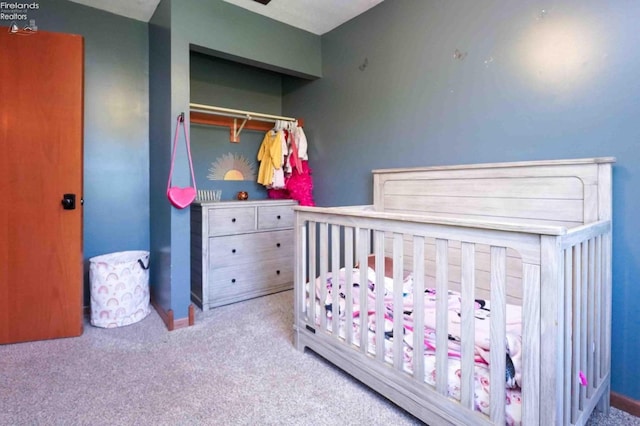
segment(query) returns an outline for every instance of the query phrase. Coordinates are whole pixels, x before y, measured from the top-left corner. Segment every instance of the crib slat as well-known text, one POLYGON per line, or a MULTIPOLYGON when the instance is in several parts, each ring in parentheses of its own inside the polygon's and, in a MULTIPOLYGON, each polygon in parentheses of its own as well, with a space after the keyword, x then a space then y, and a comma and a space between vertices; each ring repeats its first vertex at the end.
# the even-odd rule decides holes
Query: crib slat
POLYGON ((461 404, 465 407, 473 409, 474 405, 474 360, 475 338, 475 299, 474 295, 475 273, 475 244, 463 242, 461 247, 462 253, 461 298, 461 380, 461 404))
POLYGON ((370 231, 368 229, 358 228, 358 238, 357 245, 359 269, 359 321, 360 343, 360 351, 365 354, 368 352, 368 315, 367 296, 368 284, 367 269, 364 265, 368 264, 367 258, 369 249, 368 244, 370 231))
POLYGON ((374 231, 374 238, 375 270, 376 275, 375 298, 375 325, 376 344, 375 351, 376 359, 383 363, 385 356, 385 320, 384 316, 385 312, 384 287, 384 264, 384 249, 385 235, 384 231, 374 231))
POLYGON ((595 312, 596 314, 594 343, 595 341, 594 354, 595 361, 594 366, 594 381, 593 385, 595 390, 599 386, 602 380, 601 363, 602 330, 601 323, 603 317, 602 312, 602 240, 601 236, 597 236, 595 242, 595 261, 594 278, 595 282, 594 295, 595 312))
MULTIPOLYGON (((588 316, 588 271, 589 267, 588 262, 588 242, 583 242, 581 245, 581 263, 580 267, 582 287, 580 302, 581 323, 580 332, 581 349, 580 352, 580 367, 579 371, 586 375, 587 371, 587 354, 588 342, 587 338, 588 316)), ((586 390, 584 386, 580 386, 580 411, 584 410, 586 403, 586 390)))
POLYGON ((425 381, 424 370, 424 352, 425 348, 424 341, 424 299, 425 295, 424 290, 424 262, 425 238, 420 236, 413 236, 413 298, 414 302, 413 317, 413 374, 415 379, 422 383, 425 381))
POLYGON ((316 222, 309 221, 308 224, 309 239, 308 246, 308 262, 309 268, 308 272, 309 278, 309 300, 309 315, 307 321, 315 328, 317 324, 316 302, 317 294, 316 281, 315 277, 317 276, 316 255, 317 239, 317 229, 316 222))
MULTIPOLYGON (((307 290, 311 294, 313 280, 305 280, 306 265, 307 235, 306 225, 304 221, 299 220, 298 215, 295 215, 295 239, 294 266, 295 270, 294 281, 294 325, 297 329, 302 326, 303 319, 303 315, 308 314, 308 310, 306 306, 306 300, 314 300, 306 295, 307 290), (308 283, 306 289, 304 283, 308 283)), ((303 350, 299 344, 299 331, 294 334, 294 343, 299 350, 303 350)))
MULTIPOLYGON (((610 230, 607 234, 603 234, 602 245, 602 308, 600 317, 603 343, 601 349, 601 376, 604 377, 611 372, 610 358, 611 348, 611 318, 612 302, 611 298, 612 284, 611 241, 612 235, 610 230)), ((598 201, 599 219, 610 220, 612 217, 612 193, 610 189, 608 190, 599 191, 598 201)), ((601 188, 611 188, 612 182, 612 178, 611 165, 605 166, 601 164, 598 168, 598 179, 602 184, 601 188)), ((597 408, 606 414, 609 414, 610 402, 610 393, 608 389, 598 403, 597 408)), ((608 377, 606 386, 610 388, 610 377, 608 377)))
POLYGON ((393 362, 395 369, 402 370, 403 366, 403 332, 404 328, 403 317, 403 267, 404 263, 403 248, 403 234, 395 233, 393 243, 393 337, 393 362))
MULTIPOLYGON (((523 263, 523 309, 522 342, 522 348, 540 348, 540 343, 540 265, 523 263)), ((523 352, 522 361, 522 377, 524 378, 522 388, 522 420, 524 425, 540 425, 539 410, 544 408, 538 405, 540 390, 540 350, 528 350, 523 352)))
POLYGON ((321 285, 320 290, 320 329, 323 331, 327 331, 327 314, 326 310, 327 294, 327 285, 328 263, 329 254, 328 247, 328 223, 324 222, 320 224, 319 236, 320 264, 320 281, 321 285))
POLYGON ((436 390, 442 395, 447 396, 448 392, 448 279, 448 240, 440 239, 436 239, 436 326, 437 332, 436 337, 437 341, 436 348, 436 390))
POLYGON ((585 373, 587 375, 588 383, 586 387, 586 397, 591 400, 593 387, 595 383, 594 365, 595 325, 596 314, 595 309, 595 270, 594 266, 595 258, 595 240, 591 238, 588 242, 588 285, 587 308, 588 312, 587 341, 586 349, 587 357, 587 367, 585 373))
MULTIPOLYGON (((603 307, 601 319, 602 336, 603 344, 601 350, 601 368, 603 377, 611 372, 611 327, 612 305, 612 267, 611 262, 612 248, 611 233, 603 234, 602 245, 602 278, 603 282, 602 289, 602 299, 603 307)), ((609 414, 610 404, 610 397, 609 392, 605 392, 605 394, 598 403, 597 408, 606 414, 609 414)), ((610 386, 610 377, 608 380, 608 386, 610 386)), ((611 213, 609 208, 609 218, 611 213)), ((608 201, 610 204, 610 197, 608 201)))
POLYGON ((505 424, 505 382, 506 360, 504 353, 506 334, 506 296, 505 292, 506 284, 506 248, 491 246, 491 296, 490 351, 491 360, 490 377, 490 406, 491 420, 498 425, 505 424))
POLYGON ((580 408, 579 386, 577 380, 580 368, 581 328, 582 317, 581 312, 582 276, 580 268, 581 264, 581 254, 582 256, 581 244, 577 244, 574 248, 573 253, 573 277, 573 291, 574 295, 573 300, 573 316, 572 320, 574 325, 573 330, 574 330, 573 349, 572 351, 573 355, 572 371, 569 379, 571 384, 572 392, 572 400, 571 404, 572 410, 572 423, 576 421, 578 417, 580 408))
POLYGON ((564 417, 563 395, 564 347, 564 287, 560 284, 564 277, 563 262, 564 260, 561 249, 562 240, 556 236, 541 236, 540 320, 540 338, 541 342, 540 351, 540 394, 538 404, 539 408, 540 424, 549 425, 561 424, 564 417))
POLYGON ((353 296, 352 292, 353 288, 354 242, 353 240, 354 236, 353 227, 344 227, 344 247, 345 269, 345 338, 349 345, 353 345, 353 296))
POLYGON ((331 273, 333 286, 332 287, 332 333, 339 339, 340 299, 339 279, 340 271, 340 249, 341 245, 340 236, 340 226, 335 224, 331 226, 331 273))
POLYGON ((573 249, 564 249, 564 287, 565 291, 564 326, 564 384, 563 388, 564 398, 564 420, 563 424, 569 424, 572 414, 571 403, 573 392, 572 367, 572 356, 573 324, 572 320, 573 312, 573 249))

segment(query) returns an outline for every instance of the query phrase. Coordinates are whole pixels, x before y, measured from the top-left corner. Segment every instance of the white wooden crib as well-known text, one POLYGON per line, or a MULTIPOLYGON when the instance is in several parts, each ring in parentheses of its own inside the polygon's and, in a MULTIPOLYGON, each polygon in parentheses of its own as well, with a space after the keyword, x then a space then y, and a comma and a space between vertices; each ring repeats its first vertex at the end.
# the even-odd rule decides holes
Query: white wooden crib
MULTIPOLYGON (((501 425, 510 420, 505 415, 506 307, 513 305, 521 308, 521 418, 522 425, 584 425, 594 408, 609 411, 610 369, 612 169, 613 157, 381 170, 373 171, 374 205, 330 208, 296 207, 295 240, 295 345, 302 351, 306 346, 428 424, 501 425), (409 295, 403 285, 406 275, 412 278, 412 330, 423 330, 426 321, 423 296, 427 287, 435 292, 435 380, 430 384, 425 379, 425 357, 412 355, 410 368, 406 365, 407 341, 417 355, 426 350, 422 332, 408 335, 403 300, 409 295), (490 404, 485 415, 476 409, 475 345, 478 332, 475 310, 477 297, 490 301, 488 368, 490 380, 490 404), (380 265, 392 259, 392 295, 385 298, 383 285, 354 285, 353 281, 367 282, 369 255, 380 265), (446 295, 460 293, 460 356, 454 362, 448 349, 451 330, 446 295), (451 397, 448 371, 453 362, 459 363, 459 396, 451 397), (341 273, 346 277, 340 294, 328 287, 341 273), (372 326, 359 328, 366 314, 372 326), (374 324, 388 324, 390 316, 393 330, 374 324), (405 338, 386 339, 387 334, 405 338)), ((375 283, 384 283, 385 268, 375 267, 375 283)))

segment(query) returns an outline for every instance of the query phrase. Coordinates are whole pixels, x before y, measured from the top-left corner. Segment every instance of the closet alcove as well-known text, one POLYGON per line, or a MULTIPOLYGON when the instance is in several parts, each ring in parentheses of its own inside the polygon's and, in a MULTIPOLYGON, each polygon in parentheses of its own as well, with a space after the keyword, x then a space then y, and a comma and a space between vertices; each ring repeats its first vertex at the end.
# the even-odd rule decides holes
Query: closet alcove
MULTIPOLYGON (((257 184, 255 177, 259 166, 257 154, 269 123, 261 122, 261 129, 251 129, 249 124, 244 128, 237 143, 230 143, 230 130, 228 126, 202 124, 199 120, 192 119, 190 128, 194 170, 199 190, 221 190, 221 200, 233 200, 238 192, 243 191, 248 192, 250 200, 258 200, 267 199, 267 190, 261 185, 257 184)), ((190 103, 247 111, 251 111, 278 116, 289 115, 282 113, 282 94, 283 78, 291 78, 275 72, 194 51, 190 51, 190 103)), ((237 120, 238 128, 242 124, 243 118, 237 120)))
MULTIPOLYGON (((283 78, 291 78, 275 72, 192 51, 190 57, 191 146, 194 170, 198 190, 207 191, 221 190, 220 202, 197 201, 191 205, 191 298, 196 305, 205 311, 214 307, 290 289, 293 285, 293 208, 297 203, 291 200, 269 200, 266 188, 256 182, 259 165, 257 155, 266 132, 274 125, 263 122, 253 128, 253 122, 242 130, 238 142, 231 142, 229 124, 211 125, 193 105, 205 105, 282 116, 282 104, 283 78), (248 201, 238 201, 235 195, 242 191, 248 192, 248 201)), ((238 127, 243 124, 243 118, 237 118, 238 127)), ((208 115, 215 121, 217 114, 208 115)))

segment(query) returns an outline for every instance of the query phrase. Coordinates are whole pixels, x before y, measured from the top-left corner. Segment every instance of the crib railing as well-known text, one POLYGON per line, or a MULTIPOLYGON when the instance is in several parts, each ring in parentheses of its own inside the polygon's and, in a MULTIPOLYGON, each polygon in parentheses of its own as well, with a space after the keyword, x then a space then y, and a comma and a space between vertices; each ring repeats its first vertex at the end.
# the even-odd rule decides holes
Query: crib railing
POLYGON ((564 322, 563 345, 564 350, 563 367, 566 377, 566 384, 563 389, 564 406, 568 408, 563 414, 563 424, 584 424, 596 404, 600 403, 600 410, 609 411, 610 356, 611 287, 611 228, 609 220, 591 225, 573 229, 561 238, 562 260, 561 269, 564 285, 564 322))
MULTIPOLYGON (((361 364, 370 372, 381 375, 409 394, 452 423, 505 425, 505 402, 507 271, 507 250, 514 250, 521 256, 522 280, 522 424, 583 424, 597 402, 608 392, 609 374, 610 269, 607 262, 610 257, 610 222, 578 228, 564 235, 539 235, 534 233, 472 228, 407 220, 394 220, 392 215, 369 213, 364 217, 355 217, 352 211, 341 215, 339 209, 297 211, 296 232, 295 312, 296 343, 300 350, 307 346, 315 350, 330 346, 341 355, 361 364), (436 305, 435 387, 425 383, 424 356, 414 356, 412 367, 406 368, 403 343, 403 278, 408 271, 413 275, 413 330, 424 330, 425 243, 427 239, 435 242, 434 266, 436 305), (476 296, 476 250, 481 246, 489 246, 490 270, 490 414, 487 418, 474 410, 474 357, 475 335, 474 307, 476 296), (449 356, 448 352, 447 295, 452 286, 449 276, 451 245, 460 246, 460 274, 459 291, 461 295, 460 323, 460 399, 454 402, 448 395, 449 356), (373 299, 368 293, 367 268, 358 268, 359 290, 353 295, 353 275, 357 265, 367 265, 369 254, 375 255, 376 265, 383 265, 385 256, 393 258, 393 287, 391 309, 385 302, 383 285, 375 285, 373 299), (339 269, 344 271, 344 302, 343 313, 336 292, 339 269), (327 278, 333 278, 330 320, 326 316, 327 278), (369 320, 375 324, 375 336, 370 343, 369 320), (393 330, 385 330, 384 324, 391 316, 393 330), (384 335, 390 333, 393 337, 390 349, 384 335), (412 258, 407 272, 405 256, 412 258), (553 287, 551 295, 543 293, 547 287, 553 287), (358 302, 359 312, 354 312, 354 302, 358 302), (405 254, 408 239, 411 252, 405 254), (554 276, 563 280, 551 282, 554 276), (315 282, 320 283, 317 295, 315 282)), ((413 344, 416 355, 425 344, 423 333, 413 332, 413 344)), ((384 268, 375 268, 375 283, 384 283, 384 268)), ((420 417, 420 410, 404 406, 420 417)), ((608 409, 608 398, 601 408, 608 409)))

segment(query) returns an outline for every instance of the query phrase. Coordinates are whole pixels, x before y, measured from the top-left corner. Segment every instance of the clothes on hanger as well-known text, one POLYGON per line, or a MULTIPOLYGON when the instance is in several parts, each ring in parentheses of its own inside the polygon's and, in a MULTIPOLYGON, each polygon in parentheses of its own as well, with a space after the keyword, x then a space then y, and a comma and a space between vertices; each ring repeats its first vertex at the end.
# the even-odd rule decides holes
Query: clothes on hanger
POLYGON ((260 163, 258 174, 257 182, 266 186, 272 186, 274 179, 274 171, 277 169, 281 169, 283 162, 283 144, 282 140, 283 136, 281 132, 270 130, 265 135, 258 152, 257 158, 260 163))
POLYGON ((281 128, 276 132, 279 133, 279 140, 281 144, 282 159, 281 164, 283 165, 279 168, 275 168, 274 173, 274 177, 273 182, 271 186, 275 189, 280 189, 285 188, 286 181, 285 180, 285 165, 287 164, 288 154, 287 134, 284 128, 284 124, 285 123, 281 122, 281 128))
MULTIPOLYGON (((268 139, 270 134, 282 134, 282 162, 282 167, 274 168, 269 183, 259 179, 263 176, 260 172, 258 182, 267 187, 268 197, 272 199, 293 199, 298 201, 300 205, 309 206, 315 206, 312 195, 313 185, 311 170, 308 165, 308 142, 302 128, 295 123, 282 123, 276 122, 274 128, 268 132, 263 143, 275 143, 268 139), (279 126, 281 130, 276 130, 279 126)), ((264 167, 270 167, 268 163, 261 163, 260 168, 261 172, 264 167)), ((264 151, 261 145, 260 152, 264 151)), ((268 176, 265 171, 264 177, 268 176)), ((261 157, 259 152, 259 161, 261 157)))

